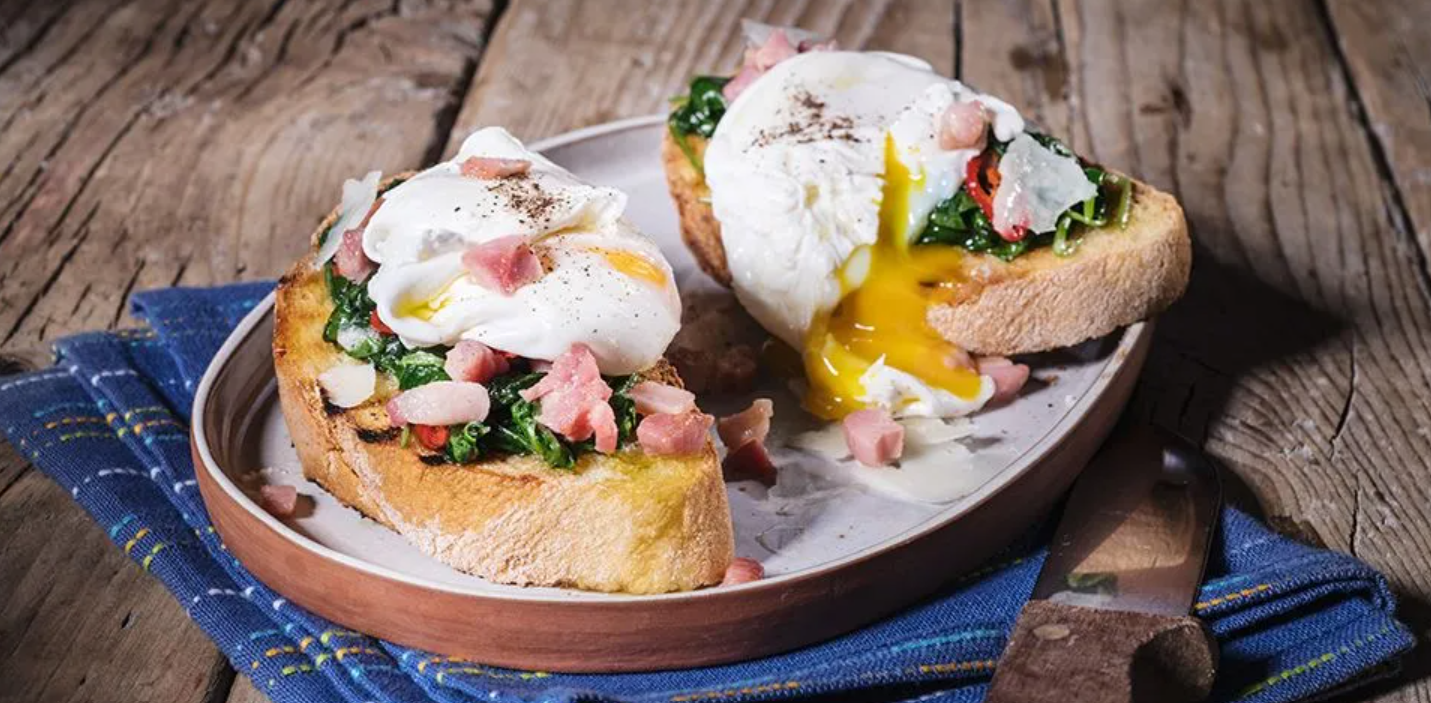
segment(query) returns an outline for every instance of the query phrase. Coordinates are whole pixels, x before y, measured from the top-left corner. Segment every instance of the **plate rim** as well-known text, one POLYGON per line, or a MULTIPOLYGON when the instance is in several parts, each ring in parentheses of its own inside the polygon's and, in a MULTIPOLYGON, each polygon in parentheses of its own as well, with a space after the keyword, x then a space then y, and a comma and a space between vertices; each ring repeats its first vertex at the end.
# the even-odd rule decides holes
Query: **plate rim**
MULTIPOLYGON (((191 435, 195 453, 204 470, 231 502, 297 547, 338 564, 377 577, 396 580, 409 585, 469 598, 562 605, 640 608, 653 603, 708 600, 728 594, 777 589, 810 579, 820 579, 879 555, 902 548, 954 522, 998 495, 1038 466, 1088 419, 1090 408, 1106 394, 1115 380, 1140 369, 1127 365, 1135 349, 1151 341, 1152 321, 1141 321, 1123 328, 1103 370, 1062 419, 1005 468, 974 492, 954 502, 922 522, 885 541, 807 569, 737 586, 645 595, 590 592, 567 588, 553 593, 525 591, 517 586, 488 582, 505 590, 486 592, 434 581, 342 553, 298 532, 264 510, 231 479, 213 456, 204 420, 211 393, 234 353, 274 310, 276 291, 268 293, 235 327, 213 358, 197 386, 191 416, 191 435)), ((586 127, 533 142, 529 148, 539 152, 628 130, 646 128, 664 122, 664 116, 657 114, 623 119, 586 127)))

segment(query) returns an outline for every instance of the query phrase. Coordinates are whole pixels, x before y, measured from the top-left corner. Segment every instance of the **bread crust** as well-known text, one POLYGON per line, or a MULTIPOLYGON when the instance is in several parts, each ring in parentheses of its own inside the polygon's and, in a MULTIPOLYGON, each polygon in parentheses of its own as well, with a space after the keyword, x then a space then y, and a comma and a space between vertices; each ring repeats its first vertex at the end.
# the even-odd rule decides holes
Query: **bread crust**
MULTIPOLYGON (((322 328, 333 307, 320 271, 312 267, 312 252, 281 278, 277 294, 273 347, 282 409, 306 476, 332 493, 338 500, 399 533, 425 553, 457 569, 497 582, 643 594, 688 590, 719 583, 733 556, 733 526, 715 447, 710 441, 699 455, 654 458, 629 449, 610 456, 591 453, 581 457, 573 471, 555 470, 535 457, 505 457, 464 465, 424 461, 415 446, 401 447, 398 432, 389 427, 383 404, 395 391, 384 378, 373 400, 347 411, 326 402, 316 376, 347 357, 322 337, 322 328)), ((646 375, 679 385, 673 368, 663 362, 646 375)), ((336 218, 336 212, 319 226, 314 243, 336 218)))
MULTIPOLYGON (((1128 226, 1085 232, 1074 255, 1061 258, 1045 247, 1006 263, 988 254, 965 254, 964 274, 946 299, 931 304, 927 320, 940 335, 972 353, 1005 355, 1031 353, 1069 346, 1110 333, 1121 327, 1157 314, 1182 295, 1191 273, 1192 249, 1183 210, 1172 196, 1136 180, 1128 226)), ((661 150, 668 184, 680 214, 682 235, 702 269, 727 287, 732 280, 703 177, 666 133, 661 150)), ((704 154, 706 139, 688 136, 688 144, 699 154, 704 154)))

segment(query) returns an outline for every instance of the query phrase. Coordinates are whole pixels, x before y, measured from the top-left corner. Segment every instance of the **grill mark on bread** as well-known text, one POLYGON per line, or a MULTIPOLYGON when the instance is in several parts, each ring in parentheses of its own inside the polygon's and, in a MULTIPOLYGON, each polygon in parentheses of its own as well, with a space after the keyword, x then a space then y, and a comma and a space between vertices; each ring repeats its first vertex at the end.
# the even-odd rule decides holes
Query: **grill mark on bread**
POLYGON ((373 444, 391 441, 399 437, 402 432, 396 428, 389 428, 381 430, 375 430, 358 427, 356 430, 357 438, 364 443, 373 444))
POLYGON ((319 395, 321 400, 324 413, 331 417, 342 415, 346 409, 332 403, 329 399, 326 391, 319 387, 319 395))

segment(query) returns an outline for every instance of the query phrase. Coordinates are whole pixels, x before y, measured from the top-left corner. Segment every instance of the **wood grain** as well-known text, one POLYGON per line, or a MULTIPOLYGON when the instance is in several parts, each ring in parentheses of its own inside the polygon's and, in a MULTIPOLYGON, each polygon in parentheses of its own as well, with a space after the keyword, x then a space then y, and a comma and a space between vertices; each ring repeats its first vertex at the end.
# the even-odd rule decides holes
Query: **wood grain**
POLYGON ((682 92, 692 76, 701 73, 732 73, 738 66, 743 46, 739 21, 745 17, 776 24, 794 24, 835 38, 842 47, 896 50, 924 58, 947 72, 953 69, 953 1, 916 0, 859 2, 854 0, 817 0, 714 3, 694 0, 624 4, 622 12, 612 13, 607 5, 595 2, 514 0, 497 26, 491 46, 458 117, 446 152, 454 153, 465 135, 480 125, 504 125, 522 139, 534 139, 601 122, 664 111, 670 97, 682 92))
POLYGON ((1405 211, 1406 221, 1394 223, 1411 229, 1420 248, 1419 263, 1426 275, 1422 282, 1431 289, 1431 269, 1426 260, 1431 251, 1431 44, 1426 41, 1426 28, 1431 25, 1431 4, 1409 0, 1388 0, 1374 3, 1325 2, 1332 28, 1352 80, 1352 87, 1389 173, 1387 197, 1393 199, 1393 212, 1405 211))
POLYGON ((239 675, 235 677, 226 699, 227 703, 268 703, 269 698, 255 687, 250 678, 244 675, 239 675))
MULTIPOLYGON (((374 2, 282 3, 75 0, 49 3, 0 2, 0 355, 43 362, 42 342, 71 331, 123 322, 126 291, 176 281, 199 283, 272 274, 301 246, 296 240, 335 196, 337 181, 373 163, 390 170, 450 152, 473 125, 503 123, 529 139, 609 119, 658 111, 692 73, 728 68, 739 56, 738 17, 753 15, 834 32, 844 44, 917 53, 985 90, 1004 93, 1045 127, 1105 161, 1179 194, 1188 212, 1199 249, 1189 297, 1164 319, 1137 401, 1141 412, 1208 444, 1277 522, 1372 562, 1393 577, 1417 629, 1431 627, 1431 531, 1425 478, 1431 465, 1431 412, 1427 253, 1431 243, 1428 155, 1426 5, 1412 0, 1378 2, 1069 0, 649 2, 609 14, 592 2, 514 0, 472 81, 481 22, 435 20, 447 11, 480 18, 484 7, 418 5, 396 17, 374 2)), ((1 523, 37 505, 75 523, 48 523, 55 544, 113 552, 102 536, 87 534, 73 505, 16 501, 22 487, 45 484, 8 450, 0 453, 1 523)), ((45 660, 54 683, 24 672, 23 688, 55 698, 107 698, 68 674, 80 659, 45 660)), ((74 617, 6 596, 5 612, 57 639, 77 633, 74 617)), ((1431 700, 1431 663, 1421 654, 1403 680, 1383 687, 1381 701, 1431 700)), ((0 549, 23 562, 37 560, 49 545, 30 536, 0 535, 0 549)), ((128 681, 151 680, 164 666, 128 668, 128 681)), ((135 576, 133 593, 162 588, 135 576)), ((0 680, 18 670, 0 656, 0 680)), ((0 569, 0 597, 12 588, 0 569)))
MULTIPOLYGON (((1378 174, 1377 152, 1356 112, 1339 55, 1317 4, 1298 2, 1130 2, 1057 0, 1049 7, 965 3, 963 77, 986 89, 1023 97, 1024 106, 1096 158, 1175 192, 1187 211, 1197 248, 1190 292, 1159 324, 1159 337, 1136 401, 1140 413, 1203 443, 1230 468, 1271 517, 1383 569, 1406 598, 1403 614, 1425 631, 1425 602, 1431 595, 1431 527, 1425 519, 1431 459, 1431 405, 1425 390, 1431 380, 1431 307, 1417 267, 1416 242, 1397 224, 1398 210, 1378 174), (997 23, 1001 31, 970 31, 997 23)), ((1413 661, 1411 681, 1386 689, 1386 700, 1426 700, 1425 658, 1413 661)))
MULTIPOLYGON (((306 244, 307 233, 337 199, 341 180, 375 167, 391 171, 420 165, 445 142, 449 124, 471 77, 491 10, 487 2, 270 2, 150 0, 0 4, 0 357, 44 363, 43 343, 75 331, 129 324, 126 297, 133 290, 179 283, 204 284, 277 275, 306 244)), ((19 700, 216 700, 232 681, 232 670, 162 587, 123 557, 65 493, 4 447, 0 458, 0 609, 0 698, 19 700)))
POLYGON ((473 68, 484 25, 485 3, 473 3, 281 2, 275 3, 87 0, 57 19, 43 41, 11 58, 0 82, 0 163, 7 164, 0 180, 0 344, 23 349, 75 330, 107 327, 125 319, 125 296, 132 290, 180 283, 199 284, 274 275, 305 246, 305 234, 337 198, 340 181, 374 167, 390 171, 419 165, 446 137, 446 121, 473 68))

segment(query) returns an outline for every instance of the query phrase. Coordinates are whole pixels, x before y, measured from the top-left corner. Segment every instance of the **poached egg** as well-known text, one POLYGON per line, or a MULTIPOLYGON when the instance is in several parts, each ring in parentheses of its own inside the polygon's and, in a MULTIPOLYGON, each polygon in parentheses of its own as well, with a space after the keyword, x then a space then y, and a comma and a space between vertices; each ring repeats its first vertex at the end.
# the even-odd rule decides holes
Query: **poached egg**
POLYGON ((368 286, 378 317, 410 347, 452 345, 465 338, 525 358, 550 361, 579 342, 592 348, 602 374, 630 374, 657 363, 679 327, 680 303, 671 268, 655 244, 622 218, 627 196, 614 189, 591 185, 526 147, 502 128, 482 128, 466 138, 454 159, 437 164, 384 193, 363 234, 363 252, 379 265, 368 286), (508 295, 484 287, 466 273, 461 255, 472 246, 510 235, 523 236, 542 263, 544 274, 508 295), (486 180, 463 175, 461 164, 473 156, 531 161, 528 173, 486 180))
POLYGON ((988 113, 994 137, 1005 142, 1023 133, 1024 121, 1012 106, 940 76, 921 60, 884 52, 807 52, 782 61, 746 88, 728 108, 705 153, 705 170, 737 297, 764 327, 801 353, 809 387, 804 404, 814 414, 832 420, 864 407, 883 407, 897 416, 951 417, 979 410, 994 392, 992 380, 953 362, 961 352, 938 335, 926 322, 929 305, 953 295, 963 253, 952 246, 912 246, 936 205, 958 192, 967 163, 980 149, 943 150, 939 145, 939 118, 954 101, 979 101, 988 113))

